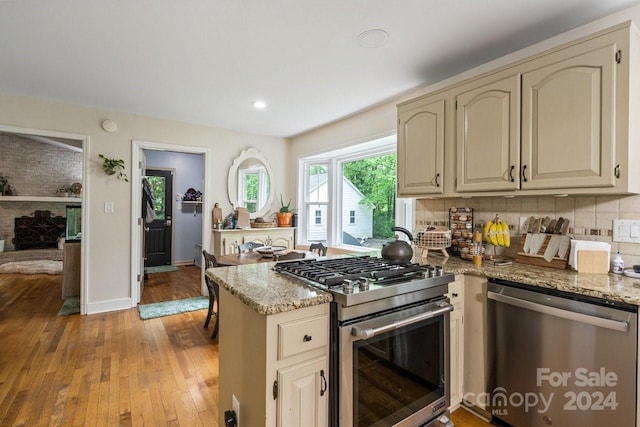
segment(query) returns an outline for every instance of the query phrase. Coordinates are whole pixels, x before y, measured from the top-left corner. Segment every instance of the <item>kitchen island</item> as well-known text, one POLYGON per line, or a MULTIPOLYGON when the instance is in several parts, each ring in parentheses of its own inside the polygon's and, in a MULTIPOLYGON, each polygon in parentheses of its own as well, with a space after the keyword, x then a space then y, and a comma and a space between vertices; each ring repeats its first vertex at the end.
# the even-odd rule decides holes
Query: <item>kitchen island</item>
MULTIPOLYGON (((317 289, 298 279, 272 271, 273 262, 211 269, 205 273, 220 284, 220 426, 225 411, 233 408, 235 396, 243 426, 297 425, 292 419, 301 413, 308 414, 307 425, 326 425, 327 402, 317 391, 325 387, 324 382, 328 374, 328 306, 332 298, 330 294, 317 289), (312 400, 301 403, 301 396, 313 396, 312 400), (313 338, 305 342, 306 336, 313 338)), ((422 264, 443 266, 445 271, 456 275, 456 282, 449 284, 449 296, 453 306, 451 344, 458 338, 459 350, 451 350, 452 358, 457 358, 459 363, 452 362, 452 403, 459 403, 465 393, 482 393, 486 384, 484 355, 486 348, 486 286, 488 277, 594 297, 640 305, 640 280, 613 274, 579 274, 575 271, 551 269, 519 264, 496 266, 487 263, 478 267, 467 261, 454 257, 430 256, 423 259, 417 254, 412 261, 422 264), (456 391, 453 371, 457 371, 459 387, 456 391), (460 329, 454 334, 453 327, 460 329)))
POLYGON ((327 380, 328 376, 329 306, 331 295, 293 278, 272 271, 273 263, 259 263, 238 266, 208 269, 206 274, 219 284, 219 373, 219 425, 224 426, 224 411, 235 410, 240 425, 244 427, 285 426, 301 425, 312 426, 327 426, 328 406, 327 380))

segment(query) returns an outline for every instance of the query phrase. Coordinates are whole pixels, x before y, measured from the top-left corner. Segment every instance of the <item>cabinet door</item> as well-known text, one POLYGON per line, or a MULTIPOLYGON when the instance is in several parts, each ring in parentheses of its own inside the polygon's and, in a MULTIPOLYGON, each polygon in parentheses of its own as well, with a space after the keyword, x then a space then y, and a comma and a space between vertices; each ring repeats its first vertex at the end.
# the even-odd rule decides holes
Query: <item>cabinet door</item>
POLYGON ((443 180, 444 148, 445 134, 445 103, 445 99, 433 100, 426 99, 423 105, 403 111, 399 109, 397 155, 398 195, 442 194, 444 189, 443 180))
POLYGON ((291 239, 287 237, 285 237, 275 236, 272 240, 272 244, 275 246, 284 246, 290 249, 293 249, 293 245, 291 239))
POLYGON ((456 141, 457 157, 456 190, 460 192, 504 190, 514 190, 519 188, 518 176, 520 152, 520 75, 518 74, 474 88, 472 83, 472 87, 456 96, 456 141))
POLYGON ((328 373, 326 357, 320 357, 278 371, 279 394, 277 408, 277 427, 289 427, 298 426, 302 427, 327 426, 328 416, 328 373))
POLYGON ((616 44, 608 45, 537 69, 523 74, 522 165, 522 189, 593 187, 606 187, 615 185, 614 168, 615 110, 614 106, 615 88, 615 66, 616 44))
POLYGON ((463 358, 464 354, 463 351, 464 346, 463 342, 464 338, 463 331, 463 304, 454 305, 454 309, 450 316, 450 403, 451 407, 456 407, 461 403, 462 399, 463 358))

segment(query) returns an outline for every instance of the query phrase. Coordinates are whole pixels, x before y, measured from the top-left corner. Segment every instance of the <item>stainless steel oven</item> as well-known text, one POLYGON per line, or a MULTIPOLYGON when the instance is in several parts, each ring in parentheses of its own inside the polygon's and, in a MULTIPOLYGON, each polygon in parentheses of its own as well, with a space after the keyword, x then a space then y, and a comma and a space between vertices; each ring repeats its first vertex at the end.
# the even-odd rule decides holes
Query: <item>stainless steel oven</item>
POLYGON ((449 312, 453 309, 446 299, 441 300, 413 305, 389 312, 350 321, 338 322, 340 355, 339 372, 339 426, 420 426, 431 420, 435 426, 443 424, 435 419, 449 407, 449 377, 449 312))
POLYGON ((448 417, 449 395, 449 313, 453 309, 445 295, 454 276, 438 268, 415 264, 389 265, 380 258, 362 257, 351 257, 338 259, 293 261, 280 263, 275 266, 276 271, 299 277, 332 294, 330 338, 330 423, 331 427, 407 426, 452 427, 448 417))

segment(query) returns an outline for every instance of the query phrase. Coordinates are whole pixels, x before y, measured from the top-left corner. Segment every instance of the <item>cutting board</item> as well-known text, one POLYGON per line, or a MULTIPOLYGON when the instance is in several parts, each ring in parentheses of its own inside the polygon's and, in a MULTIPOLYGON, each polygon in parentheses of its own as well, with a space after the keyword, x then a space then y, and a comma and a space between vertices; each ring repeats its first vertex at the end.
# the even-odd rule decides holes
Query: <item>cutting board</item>
POLYGON ((581 250, 577 252, 578 264, 578 273, 607 274, 609 269, 608 261, 609 259, 609 254, 607 251, 589 250, 581 250))
POLYGON ((212 207, 212 228, 216 228, 217 224, 223 220, 222 214, 222 210, 216 202, 213 209, 212 207))
POLYGON ((516 263, 526 264, 557 269, 566 269, 569 257, 569 252, 568 250, 563 258, 556 255, 548 262, 544 257, 545 252, 550 242, 553 235, 549 234, 540 234, 540 236, 544 236, 544 241, 536 253, 528 253, 524 251, 524 245, 526 238, 526 234, 523 234, 521 238, 516 258, 516 263))

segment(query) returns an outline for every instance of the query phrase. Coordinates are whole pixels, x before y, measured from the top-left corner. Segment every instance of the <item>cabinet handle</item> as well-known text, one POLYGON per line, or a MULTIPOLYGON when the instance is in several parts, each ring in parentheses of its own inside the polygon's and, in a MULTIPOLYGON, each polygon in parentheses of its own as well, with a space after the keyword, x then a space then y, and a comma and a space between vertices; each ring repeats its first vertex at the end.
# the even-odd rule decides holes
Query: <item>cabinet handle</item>
POLYGON ((509 177, 511 182, 513 182, 515 181, 513 176, 513 172, 515 167, 514 165, 511 165, 509 172, 509 177))
POLYGON ((326 393, 327 389, 327 381, 324 372, 324 370, 322 370, 321 369, 320 374, 322 381, 322 386, 320 392, 320 396, 322 396, 326 393))
POLYGON ((305 334, 303 338, 303 342, 308 342, 312 340, 312 336, 308 335, 305 334))
POLYGON ((522 174, 522 178, 524 182, 527 182, 526 171, 527 165, 523 165, 522 174))
POLYGON ((440 175, 440 173, 437 173, 435 177, 435 183, 437 187, 440 187, 439 179, 440 175))
POLYGON ((458 297, 458 294, 457 293, 453 293, 452 296, 452 297, 456 298, 454 297, 458 297))
POLYGON ((620 177, 620 164, 617 164, 614 169, 614 175, 618 180, 620 177))

